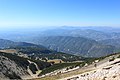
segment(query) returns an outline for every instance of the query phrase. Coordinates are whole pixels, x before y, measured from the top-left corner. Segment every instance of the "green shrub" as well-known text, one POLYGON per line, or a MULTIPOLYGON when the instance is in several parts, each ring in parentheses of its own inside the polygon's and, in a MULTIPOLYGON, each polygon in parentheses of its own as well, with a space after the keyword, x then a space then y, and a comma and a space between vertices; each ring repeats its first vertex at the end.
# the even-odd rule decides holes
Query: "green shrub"
POLYGON ((112 59, 109 59, 109 63, 110 62, 115 60, 114 56, 112 59))
POLYGON ((31 63, 29 66, 29 67, 33 74, 36 74, 37 69, 35 65, 36 64, 31 63))

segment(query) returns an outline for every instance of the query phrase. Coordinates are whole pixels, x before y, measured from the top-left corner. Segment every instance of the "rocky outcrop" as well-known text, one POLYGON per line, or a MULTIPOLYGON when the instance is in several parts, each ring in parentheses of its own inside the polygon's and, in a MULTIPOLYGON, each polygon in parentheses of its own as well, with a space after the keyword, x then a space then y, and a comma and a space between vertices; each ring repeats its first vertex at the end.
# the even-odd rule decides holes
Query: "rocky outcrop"
POLYGON ((24 67, 22 67, 18 66, 15 62, 4 56, 0 56, 0 79, 21 79, 21 76, 25 75, 29 75, 24 67))
POLYGON ((112 61, 108 61, 100 65, 95 67, 94 70, 92 70, 87 72, 81 73, 83 74, 74 75, 71 77, 69 77, 61 80, 119 80, 120 78, 120 59, 118 58, 112 61))

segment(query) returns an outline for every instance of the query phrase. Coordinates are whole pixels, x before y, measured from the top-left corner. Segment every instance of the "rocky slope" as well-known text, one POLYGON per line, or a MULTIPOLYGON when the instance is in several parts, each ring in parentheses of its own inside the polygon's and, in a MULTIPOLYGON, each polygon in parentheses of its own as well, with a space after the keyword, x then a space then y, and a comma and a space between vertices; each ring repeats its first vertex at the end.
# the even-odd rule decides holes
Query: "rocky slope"
POLYGON ((51 66, 51 63, 43 62, 41 61, 31 60, 27 58, 20 57, 16 55, 9 53, 0 52, 0 78, 3 79, 28 79, 37 78, 40 72, 40 70, 41 70, 47 67, 51 66), (40 65, 42 66, 39 66, 40 65))
POLYGON ((15 62, 16 61, 14 61, 3 55, 2 54, 4 53, 0 53, 0 79, 21 79, 21 76, 25 76, 24 75, 28 76, 29 74, 25 68, 23 67, 18 66, 15 62))
POLYGON ((120 78, 120 55, 115 55, 108 57, 101 61, 97 63, 93 63, 97 65, 95 66, 94 64, 93 68, 91 64, 90 66, 86 68, 85 67, 86 71, 80 74, 74 75, 73 76, 61 79, 62 80, 119 80, 120 78), (114 56, 114 60, 113 58, 114 56))

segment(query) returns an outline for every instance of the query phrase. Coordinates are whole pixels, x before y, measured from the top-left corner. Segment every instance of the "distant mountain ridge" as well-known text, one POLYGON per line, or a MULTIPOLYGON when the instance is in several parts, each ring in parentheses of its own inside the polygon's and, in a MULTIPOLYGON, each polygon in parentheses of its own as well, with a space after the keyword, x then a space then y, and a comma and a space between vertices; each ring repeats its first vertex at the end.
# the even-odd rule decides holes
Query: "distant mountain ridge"
POLYGON ((16 42, 9 40, 4 39, 0 39, 0 48, 4 49, 4 48, 17 47, 31 47, 29 46, 33 47, 37 47, 45 49, 45 47, 41 45, 31 44, 33 43, 21 42, 16 42))
POLYGON ((46 47, 50 49, 58 51, 72 54, 85 56, 88 57, 97 57, 104 56, 110 54, 114 52, 115 48, 114 46, 106 45, 101 44, 94 40, 89 39, 81 37, 77 37, 65 36, 56 36, 52 37, 54 36, 50 36, 48 37, 44 37, 39 39, 33 40, 37 43, 35 44, 41 44, 46 47))
POLYGON ((101 40, 98 42, 103 44, 115 46, 117 51, 120 52, 120 38, 116 39, 111 39, 101 40))
POLYGON ((66 36, 79 37, 84 37, 96 40, 107 39, 111 37, 112 36, 107 34, 107 33, 100 31, 98 31, 90 29, 53 29, 51 30, 47 30, 43 32, 42 32, 40 36, 66 36))
POLYGON ((103 30, 99 27, 98 29, 94 28, 96 29, 92 28, 87 27, 89 28, 85 28, 81 27, 83 28, 78 27, 72 28, 68 27, 64 28, 66 27, 60 27, 62 28, 50 29, 46 30, 41 32, 38 36, 39 37, 43 36, 41 37, 46 36, 67 36, 78 37, 82 37, 89 38, 95 40, 99 41, 98 40, 113 39, 120 38, 120 32, 118 32, 116 31, 115 33, 113 29, 113 33, 111 29, 107 29, 107 28, 104 30, 103 30), (104 31, 106 30, 111 30, 109 31, 104 31))
POLYGON ((83 37, 90 38, 94 40, 98 40, 96 41, 100 40, 111 39, 115 39, 120 38, 120 28, 108 27, 104 27, 100 26, 98 27, 94 26, 82 27, 62 26, 64 27, 59 27, 53 28, 55 27, 49 28, 47 28, 43 29, 45 28, 30 30, 24 31, 26 30, 20 30, 22 31, 18 30, 17 32, 0 32, 0 36, 1 34, 0 38, 8 39, 11 40, 21 42, 19 41, 25 42, 23 41, 27 42, 25 41, 31 41, 31 39, 38 38, 38 37, 51 36, 66 36, 79 37, 83 37), (7 35, 4 35, 5 34, 7 35))

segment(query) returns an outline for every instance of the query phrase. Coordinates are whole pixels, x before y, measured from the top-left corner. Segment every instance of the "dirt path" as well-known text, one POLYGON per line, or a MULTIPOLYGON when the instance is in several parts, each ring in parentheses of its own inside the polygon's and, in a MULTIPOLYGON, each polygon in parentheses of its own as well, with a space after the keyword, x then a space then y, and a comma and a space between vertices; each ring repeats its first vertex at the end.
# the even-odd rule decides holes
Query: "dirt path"
POLYGON ((27 70, 31 77, 34 78, 38 78, 39 73, 40 75, 41 70, 39 70, 38 65, 36 63, 29 60, 28 61, 30 64, 34 64, 37 70, 35 75, 34 73, 33 75, 32 71, 31 71, 29 66, 27 66, 27 70))

